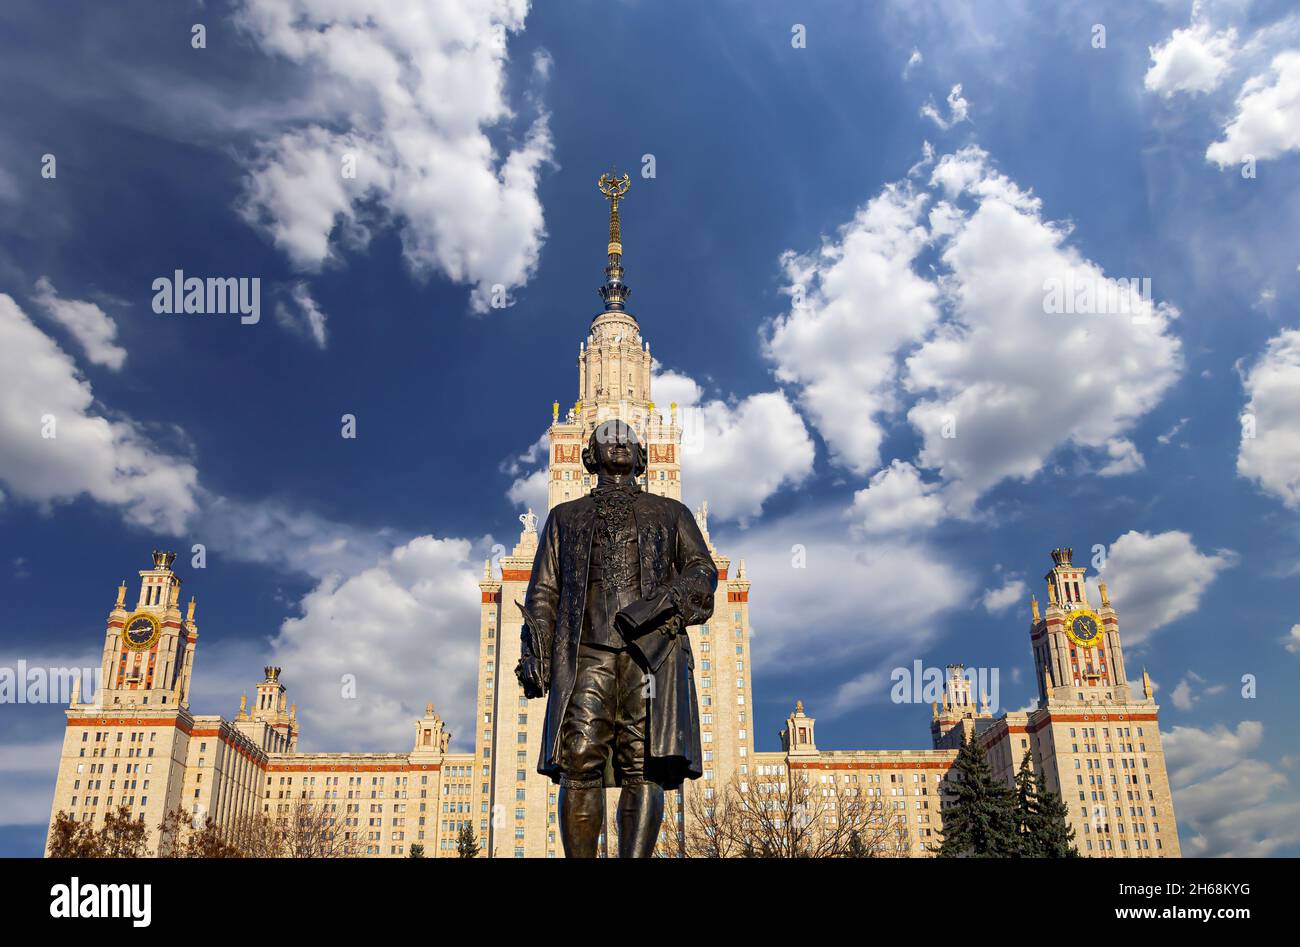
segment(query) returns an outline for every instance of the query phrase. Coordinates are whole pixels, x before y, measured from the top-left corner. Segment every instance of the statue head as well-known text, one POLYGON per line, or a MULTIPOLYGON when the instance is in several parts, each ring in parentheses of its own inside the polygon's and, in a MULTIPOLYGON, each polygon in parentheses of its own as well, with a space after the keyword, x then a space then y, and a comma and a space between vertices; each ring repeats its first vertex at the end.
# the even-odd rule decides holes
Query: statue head
POLYGON ((582 455, 583 467, 590 473, 608 477, 623 478, 635 478, 645 473, 647 466, 646 453, 633 428, 624 421, 615 419, 604 422, 594 430, 582 455))

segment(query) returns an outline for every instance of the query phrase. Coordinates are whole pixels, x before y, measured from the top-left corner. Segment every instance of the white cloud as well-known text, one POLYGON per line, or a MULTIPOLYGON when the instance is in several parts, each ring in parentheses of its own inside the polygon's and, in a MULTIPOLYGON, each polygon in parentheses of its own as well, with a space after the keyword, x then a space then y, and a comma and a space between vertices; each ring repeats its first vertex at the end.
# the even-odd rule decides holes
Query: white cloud
POLYGON ((798 386, 799 401, 826 441, 834 462, 864 476, 879 468, 881 443, 901 409, 923 442, 913 466, 936 471, 943 490, 925 505, 933 510, 941 500, 949 515, 967 516, 982 494, 1006 478, 1033 478, 1056 450, 1067 446, 1104 455, 1106 475, 1135 470, 1140 456, 1125 437, 1136 421, 1159 402, 1181 372, 1180 342, 1170 332, 1176 309, 1131 293, 1124 297, 1131 313, 1066 318, 1046 313, 1049 280, 1068 285, 1103 285, 1107 274, 1067 244, 1069 229, 1042 218, 1041 201, 995 170, 984 150, 968 146, 935 162, 927 191, 917 191, 912 181, 889 185, 857 212, 853 221, 814 255, 785 254, 781 260, 794 306, 770 325, 766 349, 780 379, 798 386), (1063 373, 1040 353, 1085 348, 1090 358, 1076 370, 1063 373), (917 273, 920 253, 932 244, 941 251, 931 279, 917 273))
POLYGON ((1237 33, 1231 28, 1215 33, 1208 23, 1200 22, 1183 29, 1175 30, 1165 42, 1155 47, 1150 47, 1151 65, 1144 77, 1144 85, 1147 90, 1168 98, 1179 92, 1194 93, 1208 93, 1217 88, 1229 70, 1236 49, 1237 33))
POLYGON ((1191 784, 1220 769, 1240 763, 1261 745, 1264 731, 1263 724, 1257 721, 1241 721, 1234 732, 1219 724, 1209 731, 1191 727, 1174 727, 1172 731, 1163 735, 1167 769, 1172 783, 1179 786, 1191 784))
POLYGON ((911 53, 906 63, 902 72, 902 78, 907 79, 914 68, 922 64, 923 60, 923 56, 918 49, 914 48, 911 53))
POLYGON ((1241 438, 1237 460, 1237 474, 1253 481, 1264 491, 1279 499, 1290 509, 1300 509, 1300 330, 1289 329, 1269 340, 1264 352, 1244 376, 1243 383, 1248 399, 1244 412, 1241 438))
POLYGON ((1225 692, 1226 684, 1208 685, 1205 678, 1193 671, 1188 671, 1170 693, 1171 701, 1178 710, 1189 711, 1205 696, 1213 696, 1225 692))
POLYGON ((908 463, 896 459, 870 478, 868 486, 856 492, 849 514, 862 532, 869 535, 921 531, 936 525, 944 516, 943 502, 938 493, 938 485, 924 482, 916 468, 908 463))
MULTIPOLYGON (((318 577, 338 569, 351 570, 372 564, 378 556, 406 538, 389 529, 350 526, 270 500, 246 500, 213 494, 201 485, 193 459, 161 446, 151 427, 104 409, 70 357, 29 319, 13 299, 0 293, 0 442, 6 446, 0 453, 0 498, 29 502, 46 509, 84 497, 118 510, 127 524, 164 535, 185 536, 205 545, 210 553, 246 561, 260 562, 318 577), (53 437, 42 437, 49 419, 53 419, 53 437)), ((185 442, 182 431, 173 438, 185 442)))
POLYGON ((302 599, 302 617, 286 619, 271 648, 297 703, 305 747, 330 750, 355 749, 403 751, 413 744, 412 720, 423 715, 424 704, 430 700, 452 727, 459 747, 472 746, 478 652, 479 572, 470 542, 460 539, 438 539, 426 534, 395 549, 375 565, 346 578, 328 577, 302 599), (355 677, 355 697, 345 696, 350 674, 355 677))
POLYGON ((21 743, 6 741, 0 744, 0 791, 6 803, 0 809, 0 825, 21 825, 46 824, 50 818, 53 795, 54 774, 57 773, 63 741, 61 734, 58 739, 36 742, 21 743))
POLYGON ((1098 476, 1116 476, 1135 472, 1145 467, 1145 461, 1142 455, 1134 444, 1126 438, 1111 438, 1106 442, 1104 449, 1109 460, 1098 472, 1098 476))
POLYGON ((1164 395, 1180 371, 1179 343, 1168 331, 1176 312, 1169 306, 1133 297, 1134 316, 1111 314, 1067 319, 1045 313, 1045 288, 1050 280, 1080 284, 1105 280, 1102 269, 1065 244, 1067 229, 1042 219, 1039 201, 990 167, 987 154, 975 147, 941 158, 931 178, 951 197, 968 194, 976 204, 946 241, 941 257, 949 272, 946 289, 953 316, 906 359, 906 387, 921 396, 907 416, 924 440, 919 464, 938 469, 947 483, 949 508, 961 512, 1002 479, 1034 477, 1054 450, 1065 445, 1104 451, 1164 395), (1085 365, 1063 374, 1055 363, 1038 356, 1044 351, 1088 348, 1090 365, 1106 365, 1105 372, 1085 365))
POLYGON ((1286 776, 1270 764, 1248 756, 1261 746, 1264 729, 1259 721, 1241 721, 1234 732, 1219 724, 1209 731, 1192 727, 1177 727, 1163 736, 1183 854, 1201 857, 1267 857, 1300 842, 1300 803, 1286 776))
POLYGON ((115 371, 120 370, 128 352, 114 342, 118 331, 116 323, 97 305, 91 302, 62 299, 48 278, 43 276, 35 284, 36 294, 33 298, 51 317, 74 337, 91 363, 107 367, 115 371))
POLYGON ((751 615, 755 671, 758 676, 814 669, 836 688, 834 697, 809 700, 810 713, 833 716, 866 702, 888 700, 887 670, 920 656, 939 634, 942 615, 967 603, 973 589, 968 575, 925 544, 893 539, 863 544, 851 535, 840 510, 826 509, 791 514, 744 529, 712 529, 715 544, 735 559, 744 557, 753 588, 751 615))
POLYGON ((6 446, 0 453, 0 480, 7 488, 6 494, 46 507, 85 496, 120 509, 127 522, 150 529, 178 534, 196 510, 197 471, 187 458, 170 455, 155 446, 140 425, 128 419, 111 419, 98 407, 89 383, 80 375, 72 359, 36 327, 11 297, 0 293, 0 440, 6 446), (42 437, 48 418, 53 418, 55 437, 42 437))
POLYGON ((693 507, 707 499, 712 517, 744 521, 761 514, 765 502, 785 486, 799 486, 812 472, 815 447, 801 417, 780 390, 751 395, 733 402, 711 399, 679 402, 679 418, 683 427, 682 450, 683 500, 693 507))
POLYGON ((949 113, 946 119, 934 103, 932 99, 924 104, 920 111, 921 115, 932 120, 939 128, 946 130, 963 121, 969 120, 969 102, 962 96, 962 84, 955 84, 946 99, 948 106, 949 113))
POLYGON ((982 599, 982 604, 986 611, 992 614, 1002 612, 1016 604, 1024 601, 1027 590, 1026 582, 1019 579, 1009 579, 1000 587, 996 589, 985 589, 982 599))
POLYGON ((781 260, 793 304, 787 314, 777 317, 769 327, 765 347, 780 380, 798 385, 800 404, 826 440, 834 461, 863 476, 879 465, 885 415, 896 409, 897 354, 918 341, 938 319, 938 287, 913 271, 915 261, 928 238, 921 220, 927 197, 912 193, 909 186, 891 185, 857 211, 852 221, 815 253, 803 255, 787 250, 781 260))
POLYGON ((1300 50, 1287 50, 1274 56, 1267 71, 1251 77, 1243 86, 1237 97, 1235 115, 1225 127, 1223 138, 1209 145, 1205 157, 1222 168, 1237 164, 1249 154, 1259 161, 1274 158, 1290 151, 1300 149, 1300 50))
POLYGON ((1087 580, 1091 601, 1099 601, 1098 582, 1105 581, 1119 617, 1121 636, 1127 647, 1147 641, 1154 632, 1177 619, 1196 610, 1203 594, 1220 572, 1235 565, 1239 557, 1230 550, 1220 550, 1213 554, 1200 553, 1187 532, 1174 530, 1156 534, 1131 531, 1120 536, 1109 547, 1104 565, 1098 574, 1087 580))
POLYGON ((1295 654, 1300 654, 1300 624, 1295 624, 1291 628, 1287 635, 1283 639, 1284 646, 1288 652, 1295 654))
MULTIPOLYGON (((317 270, 335 255, 334 240, 363 247, 377 221, 398 227, 407 264, 420 276, 435 272, 472 287, 470 304, 478 312, 487 311, 496 283, 508 290, 525 284, 535 268, 545 229, 537 188, 540 169, 552 156, 552 142, 544 112, 504 157, 494 147, 488 135, 509 128, 516 116, 505 96, 506 38, 523 29, 528 0, 444 1, 415 4, 379 4, 353 10, 335 0, 246 0, 237 22, 268 53, 297 65, 308 79, 315 117, 311 123, 262 139, 251 161, 241 210, 248 221, 265 230, 298 268, 317 270), (344 160, 355 158, 355 178, 344 177, 344 160)), ((534 82, 543 83, 551 65, 543 53, 534 60, 534 82)))
POLYGON ((1183 416, 1169 430, 1162 434, 1157 436, 1157 442, 1164 446, 1174 442, 1174 440, 1190 419, 1183 416))
MULTIPOLYGON (((764 504, 783 487, 800 485, 812 472, 815 446, 799 414, 779 389, 728 401, 706 398, 700 385, 688 376, 656 366, 652 378, 652 392, 662 414, 663 407, 675 402, 682 431, 681 453, 683 500, 693 508, 707 500, 714 520, 744 520, 761 514, 764 504)), ((548 441, 544 434, 528 451, 502 465, 503 471, 515 477, 506 495, 518 507, 530 506, 540 514, 546 508, 548 441)))
POLYGON ((321 349, 325 349, 327 341, 326 321, 327 317, 311 295, 310 290, 305 282, 297 282, 289 292, 296 308, 291 308, 282 301, 277 304, 276 313, 278 321, 290 330, 307 336, 321 349))

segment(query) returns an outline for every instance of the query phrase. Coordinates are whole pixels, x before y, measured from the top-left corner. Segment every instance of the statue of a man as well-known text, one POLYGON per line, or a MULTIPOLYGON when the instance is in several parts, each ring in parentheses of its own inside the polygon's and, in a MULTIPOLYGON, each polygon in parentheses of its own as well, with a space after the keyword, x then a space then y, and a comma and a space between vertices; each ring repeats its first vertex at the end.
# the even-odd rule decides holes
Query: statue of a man
POLYGON ((566 857, 595 857, 604 820, 606 773, 621 790, 617 814, 620 857, 651 857, 663 818, 664 792, 702 775, 698 706, 693 677, 694 660, 686 626, 706 622, 712 613, 718 572, 693 516, 681 502, 642 491, 636 480, 646 469, 645 451, 632 428, 622 421, 608 421, 596 428, 582 456, 585 468, 599 479, 589 495, 555 506, 545 523, 526 596, 522 656, 516 671, 527 697, 548 696, 538 770, 559 783, 559 826, 566 857))

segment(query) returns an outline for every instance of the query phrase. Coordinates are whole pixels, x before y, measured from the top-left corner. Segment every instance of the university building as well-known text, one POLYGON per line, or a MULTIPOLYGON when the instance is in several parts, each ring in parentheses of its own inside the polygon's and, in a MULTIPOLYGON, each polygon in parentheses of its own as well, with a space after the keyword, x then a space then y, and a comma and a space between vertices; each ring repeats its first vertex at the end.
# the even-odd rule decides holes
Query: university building
MULTIPOLYGON (((520 613, 538 541, 536 516, 528 512, 514 548, 495 571, 486 562, 481 582, 478 677, 472 752, 450 752, 450 735, 430 704, 415 722, 411 748, 394 753, 311 753, 299 751, 296 713, 278 668, 271 666, 233 718, 195 714, 188 703, 198 634, 193 597, 183 608, 173 553, 155 552, 130 608, 124 583, 108 616, 98 693, 83 701, 73 693, 52 808, 92 824, 123 804, 149 826, 151 853, 163 844, 157 826, 177 807, 225 826, 254 813, 283 817, 305 803, 320 807, 336 831, 350 834, 359 855, 403 858, 417 842, 428 856, 456 857, 456 838, 463 824, 471 826, 486 856, 561 857, 554 784, 536 772, 545 701, 526 701, 513 672, 520 651, 520 613)), ((996 773, 1010 783, 1025 752, 1068 806, 1081 855, 1105 857, 1178 857, 1179 844, 1151 684, 1144 671, 1140 696, 1127 683, 1117 615, 1103 583, 1095 611, 1069 548, 1053 550, 1045 610, 1032 600, 1029 633, 1039 690, 1036 709, 993 716, 959 665, 951 666, 932 714, 930 748, 913 750, 823 750, 816 745, 815 722, 800 702, 787 719, 779 751, 754 751, 748 581, 744 565, 712 546, 705 505, 695 514, 720 574, 711 621, 692 628, 705 773, 684 790, 719 799, 728 786, 787 785, 788 779, 809 779, 815 799, 847 794, 879 797, 901 831, 893 847, 896 855, 925 855, 938 843, 958 745, 963 737, 980 740, 996 773)), ((581 464, 581 450, 596 425, 616 417, 632 425, 648 449, 645 489, 680 500, 682 439, 690 419, 656 405, 651 396, 652 355, 635 316, 627 310, 618 206, 627 182, 604 178, 601 187, 612 203, 602 308, 579 345, 577 398, 571 408, 551 404, 548 508, 587 492, 594 483, 581 464)), ((669 794, 662 837, 665 851, 679 847, 691 809, 676 791, 669 794)))

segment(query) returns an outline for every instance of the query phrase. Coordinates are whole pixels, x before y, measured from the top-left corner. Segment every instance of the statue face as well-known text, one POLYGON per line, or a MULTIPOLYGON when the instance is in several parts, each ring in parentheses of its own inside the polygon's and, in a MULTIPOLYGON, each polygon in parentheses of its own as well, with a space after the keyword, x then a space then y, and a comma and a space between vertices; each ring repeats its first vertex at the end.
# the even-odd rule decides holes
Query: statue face
POLYGON ((590 465, 599 473, 630 476, 635 474, 643 449, 634 430, 622 420, 610 420, 598 426, 592 435, 586 452, 590 459, 590 465))

